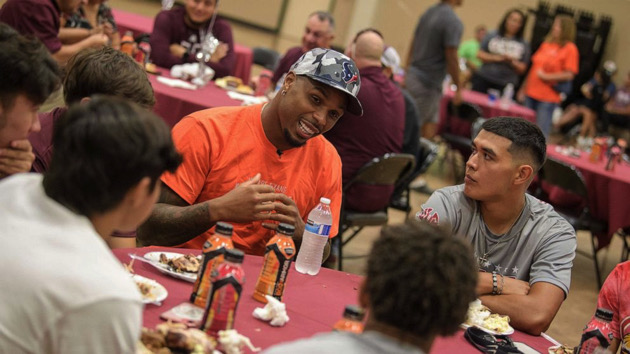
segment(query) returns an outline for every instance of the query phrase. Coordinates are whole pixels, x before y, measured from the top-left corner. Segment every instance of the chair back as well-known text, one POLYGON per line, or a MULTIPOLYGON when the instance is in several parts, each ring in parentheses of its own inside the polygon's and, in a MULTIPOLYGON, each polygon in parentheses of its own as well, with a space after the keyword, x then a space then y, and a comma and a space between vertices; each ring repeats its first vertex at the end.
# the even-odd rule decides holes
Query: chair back
POLYGON ((552 185, 557 186, 565 190, 573 193, 581 197, 586 201, 588 200, 588 193, 585 181, 580 171, 576 167, 550 157, 548 157, 539 174, 542 180, 552 185))
POLYGON ((263 47, 254 47, 253 50, 253 63, 264 67, 269 70, 273 71, 276 67, 280 57, 279 53, 272 49, 263 47))
POLYGON ((471 127, 476 119, 482 116, 482 111, 478 106, 467 102, 463 102, 458 106, 451 101, 449 101, 447 107, 447 114, 444 128, 444 132, 466 137, 470 137, 471 127))
POLYGON ((396 153, 388 153, 380 157, 376 157, 364 165, 348 183, 343 188, 345 193, 353 184, 360 183, 370 185, 396 185, 398 181, 404 179, 408 174, 412 172, 415 165, 415 158, 412 154, 396 153))
POLYGON ((438 155, 439 149, 437 144, 433 142, 428 139, 420 137, 419 141, 420 149, 416 160, 417 166, 413 174, 417 176, 426 172, 431 164, 434 162, 438 155))
POLYGON ((471 129, 471 141, 472 139, 473 141, 480 131, 482 126, 487 120, 488 119, 481 117, 477 117, 472 124, 471 129))

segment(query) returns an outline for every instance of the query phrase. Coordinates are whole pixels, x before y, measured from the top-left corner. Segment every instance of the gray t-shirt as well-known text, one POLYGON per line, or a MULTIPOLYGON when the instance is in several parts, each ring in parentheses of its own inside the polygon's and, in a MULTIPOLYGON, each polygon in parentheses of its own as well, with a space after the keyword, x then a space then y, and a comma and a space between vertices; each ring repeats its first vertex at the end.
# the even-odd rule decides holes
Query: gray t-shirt
POLYGON ((463 24, 454 12, 450 5, 443 3, 439 3, 428 9, 421 17, 415 30, 412 48, 412 56, 410 69, 410 73, 415 74, 426 87, 436 89, 440 89, 446 73, 446 65, 445 50, 448 48, 458 48, 463 30, 463 24))
MULTIPOLYGON (((492 54, 501 55, 506 55, 513 59, 529 64, 531 52, 529 44, 524 39, 508 38, 502 36, 495 30, 486 35, 481 44, 481 50, 492 54)), ((479 76, 492 83, 504 86, 511 82, 516 87, 519 81, 519 75, 513 67, 509 63, 503 62, 498 63, 495 62, 491 63, 484 63, 478 72, 479 76)))
POLYGON ((488 228, 483 220, 478 202, 463 195, 464 185, 441 188, 433 194, 416 215, 417 219, 423 219, 436 223, 450 223, 453 233, 464 236, 474 248, 476 259, 482 263, 479 270, 489 272, 495 271, 505 276, 527 281, 532 285, 537 282, 546 282, 556 285, 564 291, 566 296, 570 287, 571 270, 577 244, 575 231, 567 221, 554 211, 550 205, 526 193, 526 202, 522 212, 510 230, 505 235, 495 235, 488 228), (487 255, 485 263, 481 261, 484 255, 487 255))
POLYGON ((375 331, 368 331, 361 334, 356 334, 344 332, 334 332, 319 334, 307 339, 304 339, 274 346, 263 352, 269 354, 298 353, 302 354, 317 353, 369 354, 371 353, 378 354, 382 353, 395 354, 423 354, 424 352, 417 347, 404 343, 398 341, 390 337, 375 331))

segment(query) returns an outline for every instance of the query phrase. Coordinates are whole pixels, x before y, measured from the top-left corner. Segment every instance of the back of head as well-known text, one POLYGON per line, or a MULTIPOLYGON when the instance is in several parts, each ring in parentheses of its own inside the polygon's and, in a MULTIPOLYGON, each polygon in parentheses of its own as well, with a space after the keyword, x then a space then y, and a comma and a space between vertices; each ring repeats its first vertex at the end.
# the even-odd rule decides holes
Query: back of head
POLYGON ((427 337, 435 335, 449 335, 457 331, 459 324, 463 322, 470 302, 476 298, 477 269, 470 246, 461 239, 452 237, 445 230, 421 221, 410 221, 406 224, 387 226, 382 229, 381 237, 375 241, 368 260, 365 290, 369 299, 371 317, 379 322, 420 337, 427 337))
POLYGON ((534 172, 537 172, 543 165, 546 158, 546 143, 544 135, 538 126, 522 118, 510 117, 498 117, 487 120, 482 126, 481 129, 499 136, 506 138, 512 142, 508 150, 512 155, 517 157, 522 156, 530 160, 533 165, 534 172))
POLYGON ((97 96, 89 102, 72 106, 68 111, 55 125, 53 139, 54 150, 50 167, 44 176, 44 188, 48 196, 81 215, 90 216, 106 212, 114 208, 121 202, 128 191, 145 177, 150 177, 153 188, 164 171, 174 172, 181 162, 181 157, 174 147, 169 129, 161 119, 148 111, 130 102, 120 98, 97 96))
POLYGON ((18 95, 24 95, 35 105, 42 104, 52 92, 58 88, 60 83, 60 74, 59 67, 46 48, 39 40, 33 37, 27 37, 20 35, 8 25, 0 22, 0 103, 4 109, 9 109, 18 95))
POLYGON ((97 49, 86 49, 73 56, 69 61, 67 67, 67 73, 64 79, 64 93, 66 104, 70 105, 79 102, 85 97, 89 97, 96 94, 100 94, 126 98, 145 108, 150 109, 155 103, 154 92, 144 69, 129 56, 117 50, 107 47, 97 49))
POLYGON ((380 65, 381 57, 384 51, 384 42, 382 36, 381 36, 373 31, 367 31, 359 35, 358 35, 354 44, 354 48, 353 53, 355 60, 365 60, 376 63, 374 65, 380 65))

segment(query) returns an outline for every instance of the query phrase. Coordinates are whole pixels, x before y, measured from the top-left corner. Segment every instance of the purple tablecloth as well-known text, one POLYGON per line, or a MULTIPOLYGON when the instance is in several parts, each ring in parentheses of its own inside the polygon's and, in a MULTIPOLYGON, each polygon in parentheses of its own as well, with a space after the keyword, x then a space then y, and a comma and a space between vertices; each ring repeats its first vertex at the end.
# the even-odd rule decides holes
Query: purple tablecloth
MULTIPOLYGON (((225 90, 216 86, 213 81, 209 82, 205 87, 194 90, 170 87, 158 81, 156 75, 149 74, 149 78, 154 90, 156 101, 154 108, 154 112, 165 120, 170 127, 174 126, 180 119, 189 114, 203 109, 226 106, 241 106, 241 101, 230 98, 225 90)), ((168 69, 159 69, 164 77, 170 77, 168 69)))
MULTIPOLYGON (((317 276, 310 276, 299 273, 294 269, 290 271, 283 300, 286 304, 290 321, 283 327, 277 328, 253 318, 252 313, 255 308, 264 306, 252 299, 254 287, 262 265, 262 257, 247 255, 243 264, 246 276, 246 280, 236 316, 235 327, 239 332, 249 337, 255 346, 266 348, 278 343, 312 336, 317 333, 330 331, 334 323, 341 317, 345 305, 357 303, 358 292, 362 278, 356 275, 323 268, 317 276)), ((160 306, 146 305, 144 312, 144 326, 150 328, 162 322, 159 318, 160 314, 181 303, 187 301, 192 290, 192 284, 163 274, 148 264, 136 262, 133 268, 137 274, 156 280, 166 288, 169 294, 160 306)), ((431 353, 480 353, 463 338, 463 331, 461 330, 452 337, 438 338, 432 349, 431 353)), ((159 247, 150 247, 137 249, 117 249, 113 252, 121 262, 130 263, 129 253, 140 255, 156 251, 200 254, 199 250, 189 250, 159 247)), ((554 344, 542 337, 532 336, 516 331, 511 337, 516 341, 525 343, 542 353, 546 353, 548 347, 554 344)))
MULTIPOLYGON (((591 213, 598 219, 608 221, 608 233, 604 235, 598 235, 599 247, 604 247, 608 245, 614 234, 620 228, 630 226, 630 167, 624 162, 616 165, 614 170, 610 171, 605 170, 606 161, 590 162, 588 154, 582 151, 580 158, 566 156, 556 151, 556 145, 548 145, 547 150, 548 156, 574 166, 579 169, 585 180, 588 192, 591 213)), ((557 190, 550 190, 550 197, 554 198, 551 193, 562 193, 557 190)))
MULTIPOLYGON (((118 27, 121 34, 128 30, 131 30, 135 36, 142 33, 152 33, 154 22, 153 18, 133 13, 118 9, 111 9, 118 27)), ((234 49, 236 56, 236 61, 233 75, 242 79, 245 84, 249 83, 252 63, 253 65, 253 52, 251 48, 235 43, 234 45, 234 49)))

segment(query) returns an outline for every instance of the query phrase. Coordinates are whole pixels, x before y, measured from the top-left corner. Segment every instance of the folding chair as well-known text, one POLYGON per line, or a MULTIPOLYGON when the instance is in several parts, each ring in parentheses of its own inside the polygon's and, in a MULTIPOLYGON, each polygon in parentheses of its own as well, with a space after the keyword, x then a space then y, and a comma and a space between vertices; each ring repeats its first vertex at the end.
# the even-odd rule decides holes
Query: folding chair
POLYGON ((415 157, 410 154, 406 154, 389 153, 380 157, 376 157, 364 165, 348 183, 343 188, 343 197, 341 210, 339 232, 337 239, 335 242, 338 252, 338 269, 342 271, 343 253, 343 247, 349 242, 366 226, 379 226, 388 223, 388 217, 386 208, 372 213, 364 213, 351 210, 345 208, 346 204, 345 197, 348 190, 357 184, 361 184, 387 186, 395 186, 399 181, 404 179, 413 169, 415 165, 415 157), (344 238, 344 234, 349 231, 352 231, 349 237, 344 238))
MULTIPOLYGON (((482 116, 481 109, 476 105, 464 102, 457 106, 450 101, 447 107, 447 112, 444 123, 440 128, 440 135, 448 145, 451 151, 456 150, 462 154, 464 165, 471 153, 472 135, 473 122, 482 116)), ((455 166, 455 158, 451 156, 455 173, 455 182, 458 183, 462 182, 464 177, 462 173, 457 172, 462 166, 455 166)))
POLYGON ((279 53, 272 49, 263 47, 254 47, 253 50, 253 63, 264 67, 269 70, 273 71, 276 67, 280 57, 279 53))
POLYGON ((581 230, 585 230, 591 232, 591 238, 592 254, 587 253, 579 250, 577 252, 588 257, 592 257, 594 264, 598 288, 601 288, 602 282, 600 268, 597 255, 599 249, 596 234, 607 231, 607 224, 595 218, 591 213, 589 208, 587 188, 583 177, 581 173, 575 166, 569 165, 561 161, 548 157, 539 174, 540 180, 575 194, 584 200, 584 206, 580 206, 571 208, 555 205, 543 196, 554 208, 556 212, 566 219, 576 231, 581 230))

